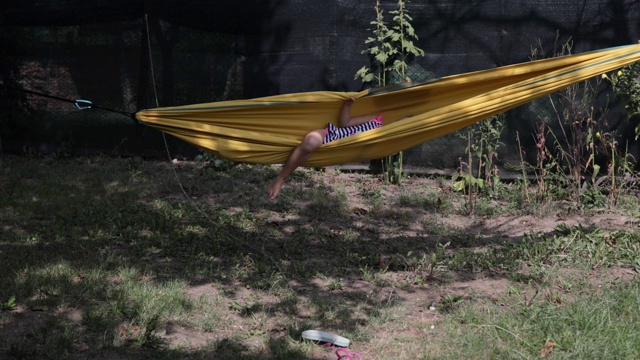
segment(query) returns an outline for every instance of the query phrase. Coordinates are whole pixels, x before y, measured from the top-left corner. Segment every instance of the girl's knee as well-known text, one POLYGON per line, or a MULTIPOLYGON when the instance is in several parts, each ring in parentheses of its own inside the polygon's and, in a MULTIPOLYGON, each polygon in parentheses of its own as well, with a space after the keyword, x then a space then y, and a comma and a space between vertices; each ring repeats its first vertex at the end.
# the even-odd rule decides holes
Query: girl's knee
POLYGON ((302 141, 301 146, 305 151, 310 152, 317 150, 322 144, 323 140, 323 136, 321 131, 314 131, 309 133, 308 133, 302 141))

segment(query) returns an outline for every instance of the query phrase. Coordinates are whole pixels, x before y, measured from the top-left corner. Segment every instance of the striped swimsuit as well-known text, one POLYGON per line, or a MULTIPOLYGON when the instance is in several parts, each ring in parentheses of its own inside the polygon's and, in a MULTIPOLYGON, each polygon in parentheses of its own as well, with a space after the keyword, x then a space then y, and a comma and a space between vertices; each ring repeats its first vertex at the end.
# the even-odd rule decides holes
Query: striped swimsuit
POLYGON ((362 132, 378 128, 382 126, 383 115, 377 115, 373 120, 357 125, 341 128, 336 127, 332 123, 328 123, 323 140, 323 144, 324 144, 350 136, 358 134, 362 132))

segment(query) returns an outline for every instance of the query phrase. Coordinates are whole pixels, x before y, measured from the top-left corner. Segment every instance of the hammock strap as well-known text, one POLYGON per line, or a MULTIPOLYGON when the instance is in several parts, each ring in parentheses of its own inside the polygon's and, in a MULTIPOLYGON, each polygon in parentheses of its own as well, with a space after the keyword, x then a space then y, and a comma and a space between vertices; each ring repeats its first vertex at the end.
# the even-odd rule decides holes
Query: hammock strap
POLYGON ((43 97, 63 102, 72 103, 80 110, 84 110, 93 108, 111 112, 120 114, 129 117, 137 123, 139 123, 135 116, 135 112, 131 113, 100 106, 95 105, 92 101, 80 99, 73 100, 73 99, 64 98, 44 93, 26 89, 6 85, 0 81, 0 85, 8 89, 25 93, 32 95, 43 97))

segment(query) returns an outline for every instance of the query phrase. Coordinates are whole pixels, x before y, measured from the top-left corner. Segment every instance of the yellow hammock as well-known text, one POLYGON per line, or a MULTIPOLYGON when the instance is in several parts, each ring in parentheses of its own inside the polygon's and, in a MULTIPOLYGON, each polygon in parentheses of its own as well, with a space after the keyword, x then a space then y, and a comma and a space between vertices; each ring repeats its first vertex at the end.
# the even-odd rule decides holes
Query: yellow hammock
POLYGON ((352 96, 357 99, 352 108, 352 116, 375 113, 384 115, 384 127, 325 144, 308 159, 305 166, 325 166, 356 162, 384 157, 452 132, 592 77, 617 69, 640 60, 640 45, 629 45, 556 58, 535 61, 447 77, 432 82, 406 84, 357 92, 334 92, 324 91, 288 94, 245 100, 228 101, 142 110, 135 117, 142 122, 223 158, 240 162, 269 164, 284 163, 293 149, 309 131, 324 128, 328 122, 336 123, 343 101, 352 96))

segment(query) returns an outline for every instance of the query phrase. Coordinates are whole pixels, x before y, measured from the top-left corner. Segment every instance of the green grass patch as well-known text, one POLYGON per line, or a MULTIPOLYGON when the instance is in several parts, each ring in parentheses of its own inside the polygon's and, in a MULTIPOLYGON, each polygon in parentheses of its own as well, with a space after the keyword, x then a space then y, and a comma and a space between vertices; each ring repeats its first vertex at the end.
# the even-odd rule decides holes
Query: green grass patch
POLYGON ((550 358, 635 357, 638 294, 636 273, 640 268, 640 230, 631 199, 636 195, 631 187, 617 198, 620 206, 600 208, 593 218, 552 201, 539 208, 516 205, 525 197, 516 185, 502 184, 499 192, 475 195, 475 213, 466 213, 468 195, 451 191, 451 179, 414 177, 400 185, 385 185, 374 175, 336 171, 298 170, 276 201, 267 200, 265 189, 280 167, 214 163, 210 160, 177 163, 111 158, 49 158, 0 156, 0 358, 33 359, 47 358, 262 359, 322 359, 333 356, 326 348, 301 340, 301 333, 309 328, 328 331, 350 338, 353 350, 368 358, 536 358, 551 340, 550 358))
POLYGON ((448 354, 441 358, 516 358, 531 359, 545 357, 556 359, 583 359, 592 358, 631 359, 640 357, 640 349, 637 345, 640 338, 640 316, 637 311, 637 306, 640 301, 640 287, 636 284, 614 284, 588 296, 565 304, 559 304, 548 301, 541 301, 529 306, 519 306, 507 312, 491 306, 479 309, 473 306, 466 306, 454 312, 448 324, 449 329, 457 334, 455 342, 443 341, 440 345, 447 349, 448 354))

